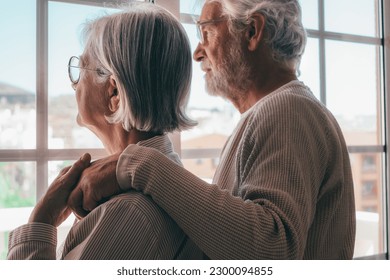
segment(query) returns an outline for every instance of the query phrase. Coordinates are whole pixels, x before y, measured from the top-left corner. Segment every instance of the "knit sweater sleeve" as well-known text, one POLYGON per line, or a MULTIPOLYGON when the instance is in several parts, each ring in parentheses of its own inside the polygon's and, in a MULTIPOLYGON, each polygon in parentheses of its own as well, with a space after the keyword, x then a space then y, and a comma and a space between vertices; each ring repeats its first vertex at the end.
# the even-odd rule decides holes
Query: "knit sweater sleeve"
MULTIPOLYGON (((132 145, 127 148, 120 158, 118 164, 126 167, 126 172, 117 172, 118 181, 123 189, 131 187, 151 196, 154 201, 169 214, 196 245, 209 257, 213 259, 220 259, 237 258, 246 259, 248 255, 244 248, 237 251, 234 240, 244 234, 235 229, 237 225, 230 217, 237 209, 242 213, 235 213, 236 217, 244 215, 247 207, 253 207, 249 203, 245 203, 241 198, 232 196, 228 191, 222 191, 218 186, 209 184, 168 159, 162 154, 155 150, 140 146, 132 145)), ((240 224, 246 222, 242 220, 240 224)))
POLYGON ((312 132, 316 125, 309 124, 316 115, 302 116, 301 104, 291 104, 287 102, 286 106, 279 106, 277 102, 264 102, 263 113, 257 114, 251 120, 251 129, 246 130, 238 150, 236 179, 232 184, 237 185, 237 193, 222 189, 216 185, 206 183, 188 171, 171 162, 158 152, 154 150, 134 145, 127 148, 120 158, 117 177, 123 189, 131 187, 142 191, 149 196, 169 214, 206 255, 213 259, 291 259, 302 258, 308 230, 315 211, 315 199, 319 185, 317 181, 322 171, 318 164, 320 155, 318 147, 323 136, 320 130, 312 132), (313 135, 318 132, 314 140, 313 135))

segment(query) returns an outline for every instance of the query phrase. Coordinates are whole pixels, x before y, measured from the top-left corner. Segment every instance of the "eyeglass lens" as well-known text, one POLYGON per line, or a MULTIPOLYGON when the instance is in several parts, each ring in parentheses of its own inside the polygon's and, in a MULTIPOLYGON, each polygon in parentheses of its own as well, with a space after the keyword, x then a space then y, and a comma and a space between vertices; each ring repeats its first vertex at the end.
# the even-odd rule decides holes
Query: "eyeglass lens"
POLYGON ((69 74, 70 78, 73 83, 77 83, 79 81, 80 73, 79 62, 79 58, 74 56, 73 56, 70 61, 69 66, 69 74))
POLYGON ((197 24, 196 27, 197 31, 197 35, 198 39, 202 45, 203 43, 203 35, 200 24, 197 24))

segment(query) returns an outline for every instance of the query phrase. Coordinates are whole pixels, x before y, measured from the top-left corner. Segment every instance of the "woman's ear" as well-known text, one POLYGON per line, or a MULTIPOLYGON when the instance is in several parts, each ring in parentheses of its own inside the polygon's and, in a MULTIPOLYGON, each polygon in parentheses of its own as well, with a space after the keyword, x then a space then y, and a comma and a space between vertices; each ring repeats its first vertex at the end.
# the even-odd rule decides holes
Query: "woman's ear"
POLYGON ((246 34, 248 42, 248 48, 251 52, 252 51, 256 50, 263 39, 264 38, 265 18, 263 15, 256 13, 249 18, 249 22, 247 32, 246 34))
POLYGON ((119 107, 120 102, 120 98, 118 90, 116 83, 116 80, 111 76, 109 79, 109 83, 108 93, 109 101, 108 105, 110 110, 112 113, 116 112, 119 107))

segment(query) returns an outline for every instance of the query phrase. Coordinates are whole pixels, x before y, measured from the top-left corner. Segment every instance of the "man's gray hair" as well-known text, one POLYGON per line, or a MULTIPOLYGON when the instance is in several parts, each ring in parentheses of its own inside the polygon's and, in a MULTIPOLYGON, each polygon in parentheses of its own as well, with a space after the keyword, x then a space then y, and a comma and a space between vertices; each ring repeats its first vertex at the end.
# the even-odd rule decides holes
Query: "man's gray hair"
POLYGON ((216 2, 220 3, 223 9, 223 13, 230 19, 230 31, 233 33, 240 32, 249 24, 250 16, 256 13, 263 15, 266 20, 265 27, 266 37, 266 42, 272 51, 274 60, 279 62, 286 67, 298 71, 301 58, 304 52, 307 39, 307 35, 302 23, 301 8, 298 0, 209 0, 206 2, 216 2))
MULTIPOLYGON (((188 101, 192 74, 192 63, 190 43, 184 29, 178 20, 170 13, 164 9, 153 4, 141 3, 133 3, 121 12, 99 18, 87 23, 84 28, 85 48, 86 52, 97 64, 101 71, 111 75, 115 78, 120 98, 120 105, 118 110, 110 116, 105 116, 110 123, 121 123, 125 130, 129 130, 133 128, 143 131, 168 132, 190 128, 196 124, 186 115, 185 110, 188 101)), ((104 74, 97 77, 97 82, 106 82, 109 76, 104 74)))

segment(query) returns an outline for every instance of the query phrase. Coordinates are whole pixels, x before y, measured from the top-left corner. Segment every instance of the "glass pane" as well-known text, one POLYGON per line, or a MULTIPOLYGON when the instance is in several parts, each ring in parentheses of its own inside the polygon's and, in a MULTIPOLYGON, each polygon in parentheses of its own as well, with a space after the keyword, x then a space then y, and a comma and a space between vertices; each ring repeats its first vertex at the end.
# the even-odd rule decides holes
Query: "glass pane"
POLYGON ((319 46, 318 39, 308 38, 306 47, 305 52, 302 58, 300 68, 300 74, 299 79, 305 83, 311 90, 316 97, 320 100, 320 86, 319 63, 319 46))
POLYGON ((1 5, 0 14, 0 36, 1 40, 0 47, 0 59, 1 63, 0 72, 0 149, 30 149, 36 147, 36 107, 35 103, 36 95, 36 5, 35 1, 25 0, 17 1, 3 1, 1 5))
POLYGON ((0 260, 5 260, 7 256, 8 248, 8 244, 9 232, 4 232, 0 231, 0 260))
POLYGON ((182 13, 200 15, 203 4, 204 1, 200 0, 180 0, 180 13, 182 13))
POLYGON ((11 230, 27 222, 33 205, 36 203, 36 162, 0 162, 0 259, 6 259, 6 255, 8 250, 8 235, 11 230))
MULTIPOLYGON (((224 144, 224 141, 213 142, 207 140, 208 138, 219 137, 225 138, 231 134, 240 117, 239 112, 234 108, 232 104, 218 97, 208 95, 205 89, 204 74, 201 70, 199 63, 194 62, 191 92, 188 108, 188 114, 194 119, 198 121, 198 125, 192 129, 181 133, 182 141, 183 142, 189 141, 195 145, 198 140, 198 142, 202 142, 202 148, 222 148, 224 144), (194 139, 197 139, 197 141, 190 141, 194 139)), ((193 52, 198 44, 198 40, 196 34, 195 25, 191 24, 183 24, 190 39, 193 52)), ((185 144, 185 148, 200 148, 185 144)))
POLYGON ((219 162, 219 158, 200 158, 196 159, 188 159, 182 160, 184 167, 191 172, 207 182, 211 183, 217 166, 219 162))
POLYGON ((62 169, 73 164, 75 161, 68 160, 66 161, 49 161, 48 164, 48 184, 49 186, 58 175, 62 169))
POLYGON ((377 37, 379 36, 378 4, 378 0, 325 0, 325 30, 335 32, 366 36, 377 37))
POLYGON ((31 162, 0 162, 0 208, 25 207, 33 206, 36 201, 35 197, 36 191, 36 164, 31 162))
POLYGON ((350 155, 353 174, 354 186, 355 192, 357 227, 354 257, 364 256, 384 253, 385 242, 383 232, 384 226, 383 222, 386 217, 383 216, 384 210, 383 199, 384 185, 382 179, 383 175, 382 172, 383 168, 382 163, 382 154, 354 153, 350 155))
POLYGON ((380 91, 381 78, 379 60, 380 62, 380 48, 376 46, 352 43, 332 41, 326 41, 326 74, 327 106, 334 114, 338 120, 343 130, 347 140, 347 145, 372 145, 381 144, 380 129, 380 91))
POLYGON ((49 2, 49 107, 49 148, 59 149, 66 148, 101 148, 103 147, 99 139, 91 132, 88 129, 77 126, 76 119, 78 111, 74 91, 68 76, 67 67, 69 58, 74 55, 79 56, 83 50, 80 39, 82 25, 86 20, 95 18, 104 14, 116 11, 112 9, 56 2, 49 2))
POLYGON ((318 0, 299 0, 300 4, 301 4, 302 14, 302 19, 304 27, 308 29, 313 29, 318 30, 318 0))

